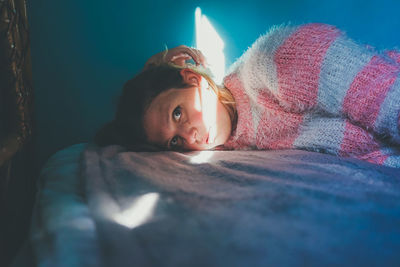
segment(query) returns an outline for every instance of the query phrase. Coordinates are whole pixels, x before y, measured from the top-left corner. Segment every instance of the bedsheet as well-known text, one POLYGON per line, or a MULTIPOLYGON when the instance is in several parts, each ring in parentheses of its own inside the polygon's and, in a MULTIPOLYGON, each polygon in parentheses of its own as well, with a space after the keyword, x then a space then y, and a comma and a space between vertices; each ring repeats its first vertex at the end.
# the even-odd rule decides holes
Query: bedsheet
POLYGON ((269 151, 210 151, 183 153, 173 152, 129 152, 118 146, 102 148, 87 144, 77 144, 57 153, 46 164, 41 175, 38 196, 32 224, 31 239, 37 264, 41 266, 303 266, 396 266, 400 265, 400 169, 379 166, 356 160, 348 160, 318 153, 291 150, 269 151))

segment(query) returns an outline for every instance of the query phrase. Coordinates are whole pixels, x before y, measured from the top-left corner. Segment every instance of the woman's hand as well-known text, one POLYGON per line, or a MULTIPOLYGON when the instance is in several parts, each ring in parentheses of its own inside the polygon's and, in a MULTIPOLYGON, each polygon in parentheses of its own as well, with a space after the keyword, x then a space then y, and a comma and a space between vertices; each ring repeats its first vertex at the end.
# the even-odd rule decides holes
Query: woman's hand
POLYGON ((180 66, 185 66, 188 60, 193 60, 197 65, 201 65, 206 66, 206 60, 204 56, 201 52, 202 51, 192 48, 183 45, 166 50, 156 54, 149 58, 144 67, 145 69, 151 66, 155 66, 166 63, 170 62, 180 66))

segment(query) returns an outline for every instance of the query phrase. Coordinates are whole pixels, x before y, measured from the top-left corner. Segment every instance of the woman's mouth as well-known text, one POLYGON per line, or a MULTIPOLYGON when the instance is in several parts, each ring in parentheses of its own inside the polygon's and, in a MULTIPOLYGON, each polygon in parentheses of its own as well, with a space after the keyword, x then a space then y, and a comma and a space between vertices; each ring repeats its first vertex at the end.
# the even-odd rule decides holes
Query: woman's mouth
POLYGON ((206 142, 208 144, 213 144, 215 142, 216 134, 215 136, 215 131, 213 127, 210 127, 208 130, 208 132, 206 142))

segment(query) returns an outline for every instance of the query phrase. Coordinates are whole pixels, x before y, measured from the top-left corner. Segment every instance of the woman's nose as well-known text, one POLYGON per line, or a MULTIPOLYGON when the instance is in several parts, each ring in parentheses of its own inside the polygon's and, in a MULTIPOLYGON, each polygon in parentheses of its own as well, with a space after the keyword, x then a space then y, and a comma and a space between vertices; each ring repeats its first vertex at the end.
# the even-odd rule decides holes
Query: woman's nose
POLYGON ((190 144, 194 144, 196 142, 197 134, 197 129, 194 127, 189 126, 191 125, 184 125, 186 126, 182 127, 181 134, 181 136, 185 139, 186 143, 190 144))

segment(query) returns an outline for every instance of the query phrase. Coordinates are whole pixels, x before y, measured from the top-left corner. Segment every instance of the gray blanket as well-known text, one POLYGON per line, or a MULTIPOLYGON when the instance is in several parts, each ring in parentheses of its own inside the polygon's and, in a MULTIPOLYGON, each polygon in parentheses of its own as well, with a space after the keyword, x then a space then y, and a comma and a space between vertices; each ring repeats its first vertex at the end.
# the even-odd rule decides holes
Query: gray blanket
MULTIPOLYGON (((122 147, 112 146, 102 149, 88 145, 81 155, 78 179, 71 179, 76 190, 73 203, 56 205, 57 200, 44 200, 46 194, 42 194, 36 214, 36 224, 41 234, 34 239, 38 261, 43 266, 272 266, 394 266, 400 265, 400 170, 375 165, 355 160, 346 160, 323 154, 292 150, 272 151, 225 151, 193 152, 185 154, 174 152, 138 153, 125 151, 122 147), (46 205, 51 205, 59 214, 58 219, 46 215, 46 205)), ((74 194, 72 190, 64 191, 58 196, 74 194)), ((43 192, 49 187, 44 181, 43 192)))

